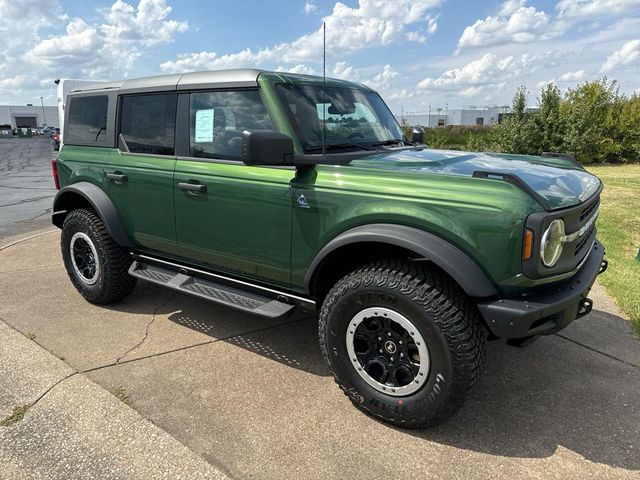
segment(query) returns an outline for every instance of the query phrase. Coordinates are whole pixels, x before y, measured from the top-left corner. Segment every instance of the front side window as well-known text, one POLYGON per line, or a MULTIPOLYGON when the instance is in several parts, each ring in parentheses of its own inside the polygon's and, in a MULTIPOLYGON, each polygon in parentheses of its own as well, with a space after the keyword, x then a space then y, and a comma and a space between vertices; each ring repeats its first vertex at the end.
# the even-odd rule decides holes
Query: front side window
POLYGON ((242 134, 243 130, 273 130, 273 125, 257 90, 200 92, 190 94, 190 146, 191 156, 196 157, 236 160, 241 159, 242 134))
POLYGON ((65 143, 71 144, 78 143, 82 144, 91 143, 105 143, 107 135, 107 121, 108 99, 107 95, 92 95, 94 96, 76 97, 69 99, 68 114, 68 131, 65 132, 65 143))
POLYGON ((316 85, 312 84, 279 84, 276 88, 279 95, 288 112, 306 153, 316 153, 322 150, 323 135, 326 147, 339 147, 339 149, 369 149, 385 142, 401 141, 403 134, 397 121, 379 96, 375 92, 354 88, 316 85))
POLYGON ((122 97, 120 117, 120 132, 123 136, 131 153, 139 153, 159 155, 174 155, 177 94, 173 93, 164 93, 162 94, 140 95, 130 95, 122 97))

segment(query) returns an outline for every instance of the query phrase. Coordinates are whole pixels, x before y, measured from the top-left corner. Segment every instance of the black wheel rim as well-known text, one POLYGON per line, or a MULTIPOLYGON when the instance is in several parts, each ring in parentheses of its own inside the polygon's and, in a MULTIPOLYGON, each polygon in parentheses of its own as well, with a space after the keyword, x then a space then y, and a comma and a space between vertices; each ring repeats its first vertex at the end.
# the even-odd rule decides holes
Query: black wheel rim
POLYGON ((93 284, 97 280, 98 268, 97 253, 93 244, 88 236, 82 232, 78 232, 71 238, 70 251, 72 263, 75 271, 82 281, 88 284, 93 284))
POLYGON ((393 310, 385 308, 368 308, 358 313, 351 321, 346 335, 347 347, 352 363, 361 377, 376 389, 387 394, 399 396, 414 393, 424 384, 429 368, 429 356, 426 344, 417 328, 403 315, 393 310))

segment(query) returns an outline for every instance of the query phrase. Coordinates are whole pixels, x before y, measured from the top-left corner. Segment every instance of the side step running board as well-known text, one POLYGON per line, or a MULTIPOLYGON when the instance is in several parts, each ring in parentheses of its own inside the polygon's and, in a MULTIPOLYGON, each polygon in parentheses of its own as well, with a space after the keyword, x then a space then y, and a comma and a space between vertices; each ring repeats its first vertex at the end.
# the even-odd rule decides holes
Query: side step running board
POLYGON ((294 306, 283 302, 206 279, 177 272, 173 270, 159 266, 149 264, 136 260, 132 264, 129 270, 131 276, 209 300, 219 304, 257 315, 270 318, 277 318, 286 314, 294 308, 294 306))

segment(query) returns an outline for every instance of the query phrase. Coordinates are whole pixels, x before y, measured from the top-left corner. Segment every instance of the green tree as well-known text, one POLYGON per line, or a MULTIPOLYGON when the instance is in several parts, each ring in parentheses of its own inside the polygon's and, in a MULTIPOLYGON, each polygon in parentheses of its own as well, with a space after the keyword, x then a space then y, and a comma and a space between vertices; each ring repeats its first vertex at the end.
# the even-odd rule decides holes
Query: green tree
POLYGON ((617 133, 616 137, 620 144, 620 161, 625 162, 636 162, 640 161, 640 96, 634 94, 633 96, 621 102, 617 125, 617 133))
POLYGON ((534 147, 540 153, 545 151, 554 152, 562 152, 564 149, 564 139, 565 125, 564 120, 561 114, 561 105, 562 99, 559 88, 555 84, 551 83, 542 89, 539 101, 539 113, 535 116, 534 121, 536 140, 534 147))
POLYGON ((604 79, 582 83, 574 89, 570 89, 567 93, 561 109, 566 123, 566 129, 564 138, 567 149, 582 163, 619 162, 622 149, 619 140, 620 129, 618 123, 620 112, 619 107, 625 100, 620 98, 616 82, 604 79))
POLYGON ((534 124, 532 115, 527 111, 528 93, 526 87, 522 86, 517 89, 512 105, 512 112, 495 128, 493 142, 497 146, 503 151, 510 153, 523 154, 534 154, 538 153, 535 146, 537 142, 537 131, 534 124))

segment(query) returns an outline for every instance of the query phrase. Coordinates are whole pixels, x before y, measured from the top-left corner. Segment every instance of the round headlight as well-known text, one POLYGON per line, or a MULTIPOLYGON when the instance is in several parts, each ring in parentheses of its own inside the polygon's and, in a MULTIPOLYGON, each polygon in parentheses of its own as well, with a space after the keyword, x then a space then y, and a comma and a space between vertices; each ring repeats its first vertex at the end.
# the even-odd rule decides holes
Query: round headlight
POLYGON ((556 264, 562 253, 563 247, 563 238, 565 235, 565 225, 562 219, 555 219, 549 226, 542 236, 541 245, 541 257, 543 264, 547 267, 552 267, 556 264))

